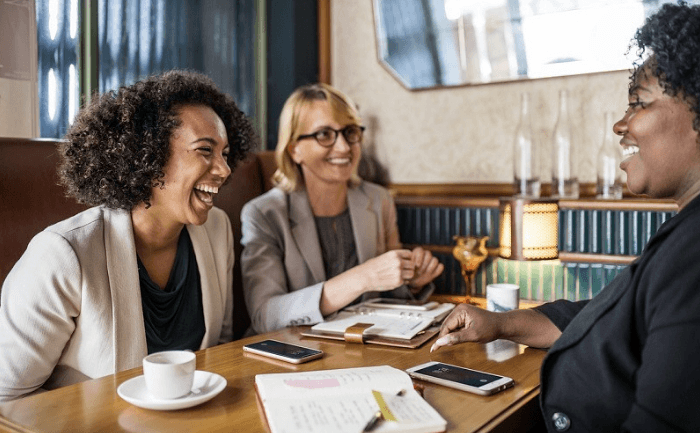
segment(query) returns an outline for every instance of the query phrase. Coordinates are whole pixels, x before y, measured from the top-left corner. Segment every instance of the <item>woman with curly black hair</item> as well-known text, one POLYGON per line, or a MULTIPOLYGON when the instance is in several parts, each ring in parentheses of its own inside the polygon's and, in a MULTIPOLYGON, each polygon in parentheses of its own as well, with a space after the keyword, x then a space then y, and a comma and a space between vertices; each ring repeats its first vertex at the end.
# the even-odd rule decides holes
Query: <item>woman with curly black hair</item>
POLYGON ((432 350, 466 341, 490 341, 501 338, 549 350, 541 371, 541 406, 547 431, 596 432, 695 432, 700 430, 700 370, 697 366, 700 355, 700 267, 696 264, 700 253, 700 29, 700 6, 665 4, 635 35, 640 60, 632 74, 629 90, 629 108, 614 127, 626 155, 620 166, 627 172, 629 191, 657 198, 671 198, 677 202, 680 212, 663 225, 649 241, 642 255, 592 300, 577 302, 561 300, 530 310, 494 313, 471 306, 459 306, 446 320, 432 350))
POLYGON ((231 98, 220 92, 211 80, 198 73, 173 70, 102 95, 80 111, 60 148, 62 160, 58 173, 70 196, 93 207, 36 235, 4 282, 0 307, 0 400, 19 397, 40 388, 53 388, 139 366, 145 354, 163 350, 182 349, 197 350, 232 340, 232 292, 233 240, 230 222, 225 212, 213 206, 213 198, 254 142, 253 128, 231 98))

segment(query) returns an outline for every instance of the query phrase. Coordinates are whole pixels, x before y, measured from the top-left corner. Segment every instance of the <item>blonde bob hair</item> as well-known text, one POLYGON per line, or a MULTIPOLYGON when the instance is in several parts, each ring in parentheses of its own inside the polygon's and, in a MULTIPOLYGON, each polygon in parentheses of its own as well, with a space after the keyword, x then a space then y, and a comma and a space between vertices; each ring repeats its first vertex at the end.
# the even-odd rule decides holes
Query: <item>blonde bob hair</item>
MULTIPOLYGON (((335 120, 344 125, 354 124, 361 125, 361 120, 355 105, 349 97, 334 87, 323 83, 303 85, 296 89, 285 102, 280 115, 278 139, 275 155, 278 168, 272 178, 273 184, 286 192, 303 189, 303 176, 300 166, 292 158, 289 152, 289 146, 296 141, 301 133, 300 129, 303 116, 307 109, 316 101, 328 101, 335 120)), ((361 181, 355 169, 349 181, 349 186, 355 186, 361 181)))

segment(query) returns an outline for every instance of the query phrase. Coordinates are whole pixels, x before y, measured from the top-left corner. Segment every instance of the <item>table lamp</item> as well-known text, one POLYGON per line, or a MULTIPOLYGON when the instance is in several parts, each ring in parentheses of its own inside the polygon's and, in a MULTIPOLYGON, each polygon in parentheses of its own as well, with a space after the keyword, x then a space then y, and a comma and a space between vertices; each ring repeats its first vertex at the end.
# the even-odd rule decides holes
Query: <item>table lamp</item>
POLYGON ((558 255, 558 204, 557 200, 523 198, 519 197, 500 198, 499 207, 499 221, 500 243, 499 256, 506 259, 515 260, 541 260, 556 259, 558 255))

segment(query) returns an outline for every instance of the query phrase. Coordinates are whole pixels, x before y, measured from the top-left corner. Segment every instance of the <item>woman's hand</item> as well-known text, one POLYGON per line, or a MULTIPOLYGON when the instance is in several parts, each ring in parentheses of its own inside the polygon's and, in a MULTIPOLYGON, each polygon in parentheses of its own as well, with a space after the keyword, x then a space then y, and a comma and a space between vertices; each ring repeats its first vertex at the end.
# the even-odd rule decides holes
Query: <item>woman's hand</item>
POLYGON ((370 291, 388 291, 400 286, 406 282, 412 280, 415 276, 415 268, 412 251, 404 249, 398 249, 389 251, 365 262, 353 269, 360 274, 365 281, 365 285, 363 292, 370 291))
POLYGON ((325 282, 321 296, 320 307, 322 315, 326 316, 344 307, 364 293, 370 291, 388 291, 400 286, 414 277, 415 269, 412 252, 405 249, 399 249, 390 251, 371 259, 340 274, 325 282))
POLYGON ((458 305, 444 321, 440 331, 438 339, 431 348, 431 352, 443 346, 449 346, 464 342, 473 342, 486 343, 498 339, 505 339, 537 348, 550 348, 561 335, 561 331, 544 314, 532 309, 522 309, 503 312, 491 312, 466 303, 458 305))
POLYGON ((415 268, 414 276, 407 283, 414 293, 432 281, 443 272, 445 266, 436 259, 430 252, 420 247, 415 247, 412 252, 412 257, 415 268))
POLYGON ((492 341, 500 337, 503 314, 491 312, 469 304, 464 303, 457 306, 444 321, 440 331, 438 340, 433 345, 430 351, 432 352, 443 346, 449 346, 464 342, 477 342, 484 343, 492 341))

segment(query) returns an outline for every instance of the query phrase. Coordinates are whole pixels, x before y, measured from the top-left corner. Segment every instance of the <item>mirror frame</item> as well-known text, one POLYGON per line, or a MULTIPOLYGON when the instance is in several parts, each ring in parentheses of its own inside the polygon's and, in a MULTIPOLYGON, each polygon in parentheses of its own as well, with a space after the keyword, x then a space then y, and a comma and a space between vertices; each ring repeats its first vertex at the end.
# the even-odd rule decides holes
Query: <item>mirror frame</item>
MULTIPOLYGON (((583 76, 630 70, 632 66, 631 62, 628 68, 624 67, 593 71, 588 71, 566 74, 558 74, 532 77, 526 76, 518 76, 487 81, 483 81, 466 82, 455 84, 439 84, 430 86, 418 87, 410 87, 408 83, 400 73, 393 68, 391 64, 381 57, 381 44, 378 26, 379 2, 383 0, 372 0, 372 12, 373 32, 375 39, 375 53, 377 61, 386 72, 405 89, 412 92, 417 92, 431 90, 449 89, 488 85, 535 80, 563 77, 583 76)), ((673 3, 675 0, 659 0, 660 2, 656 8, 660 7, 665 3, 673 3)), ((689 0, 689 3, 693 3, 693 0, 689 0)), ((632 33, 630 40, 634 37, 632 33)), ((643 4, 643 0, 639 1, 643 4)))

